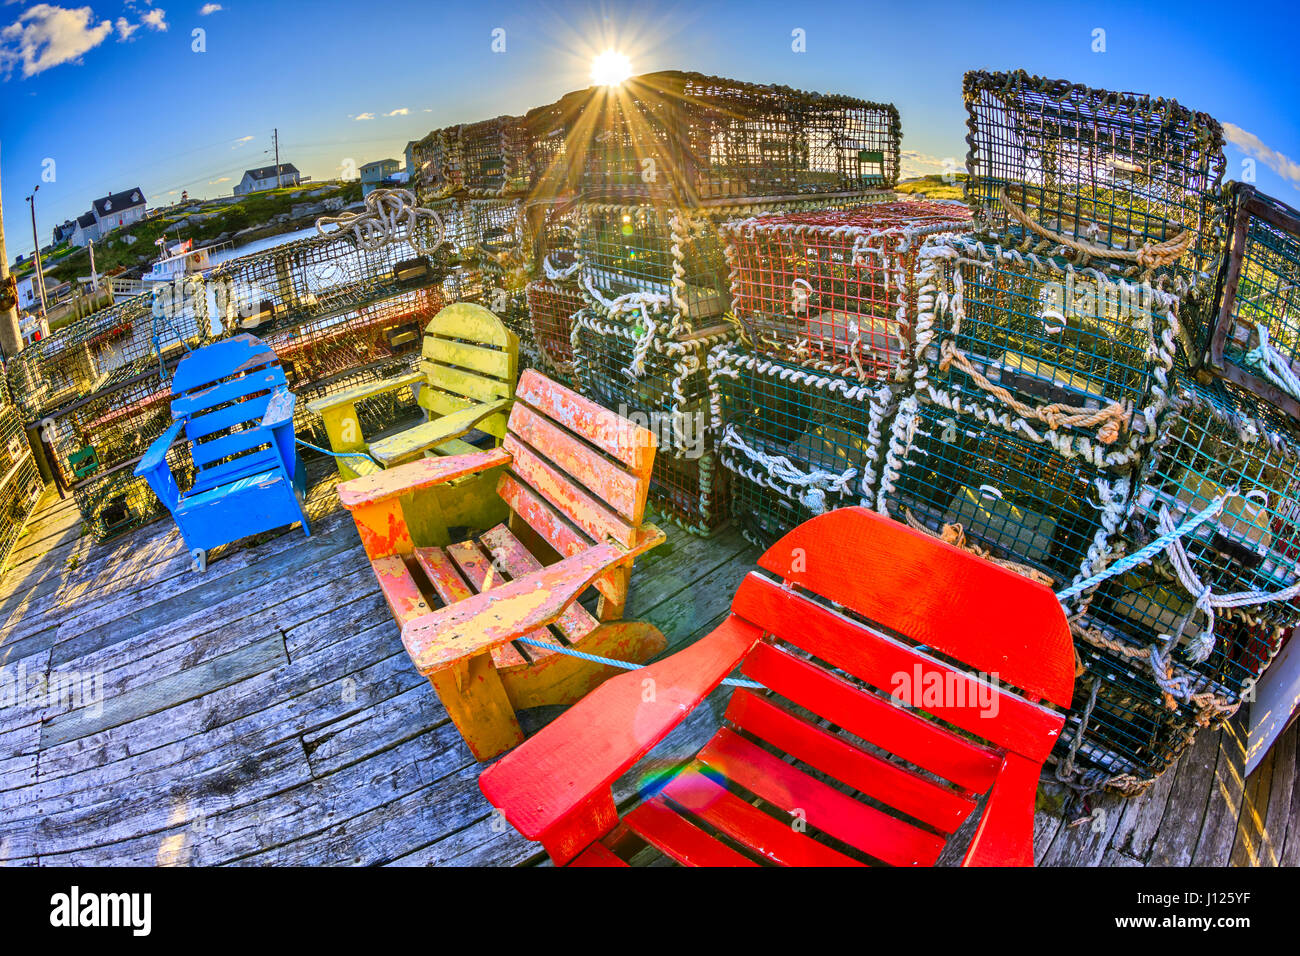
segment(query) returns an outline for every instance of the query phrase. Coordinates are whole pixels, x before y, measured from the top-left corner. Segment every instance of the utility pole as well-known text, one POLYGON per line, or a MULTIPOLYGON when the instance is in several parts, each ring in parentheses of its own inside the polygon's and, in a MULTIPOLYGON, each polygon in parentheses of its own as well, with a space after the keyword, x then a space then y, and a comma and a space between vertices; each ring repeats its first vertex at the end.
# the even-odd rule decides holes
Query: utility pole
POLYGON ((36 278, 41 300, 42 313, 47 312, 46 290, 44 281, 39 239, 37 231, 34 202, 36 193, 39 189, 39 183, 33 190, 32 194, 27 197, 31 211, 31 217, 35 250, 34 254, 36 271, 36 278))
POLYGON ((277 188, 282 188, 282 183, 278 147, 278 127, 273 130, 273 137, 275 161, 276 168, 277 188))
POLYGON ((89 260, 91 272, 91 284, 92 292, 98 291, 99 284, 96 272, 94 253, 94 240, 88 240, 89 260))
POLYGON ((19 323, 16 299, 16 287, 11 279, 4 236, 3 209, 0 202, 0 296, 6 303, 11 295, 15 300, 13 305, 0 309, 0 349, 7 360, 22 350, 23 342, 19 323))

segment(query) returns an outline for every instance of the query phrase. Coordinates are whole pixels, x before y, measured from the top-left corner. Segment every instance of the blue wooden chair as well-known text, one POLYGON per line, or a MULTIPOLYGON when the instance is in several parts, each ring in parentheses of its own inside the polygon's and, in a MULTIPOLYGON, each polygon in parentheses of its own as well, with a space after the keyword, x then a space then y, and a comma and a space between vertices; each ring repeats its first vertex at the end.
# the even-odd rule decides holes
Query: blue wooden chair
POLYGON ((305 470, 296 452, 293 425, 294 399, 274 351, 253 335, 243 334, 192 351, 179 362, 172 383, 172 426, 152 444, 135 469, 170 510, 199 571, 205 570, 208 550, 246 536, 300 521, 307 537, 311 534, 302 501, 305 490, 305 470), (165 456, 183 430, 189 442, 196 477, 189 491, 180 491, 165 456))

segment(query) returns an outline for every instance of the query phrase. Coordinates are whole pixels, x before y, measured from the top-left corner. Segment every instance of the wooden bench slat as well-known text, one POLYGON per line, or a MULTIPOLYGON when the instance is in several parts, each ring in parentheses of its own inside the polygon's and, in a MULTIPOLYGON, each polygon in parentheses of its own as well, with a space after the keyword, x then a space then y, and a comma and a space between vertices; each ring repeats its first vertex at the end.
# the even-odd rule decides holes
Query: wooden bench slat
POLYGON ((949 835, 956 831, 975 807, 975 800, 940 786, 902 767, 863 750, 746 689, 740 689, 731 697, 725 717, 738 727, 779 748, 787 754, 884 803, 949 835))
MULTIPOLYGON (((497 565, 504 568, 513 579, 543 568, 541 564, 508 529, 505 525, 499 525, 480 536, 480 540, 490 551, 497 565)), ((576 644, 592 632, 598 625, 596 619, 577 601, 570 605, 555 623, 569 644, 576 644)), ((531 651, 540 649, 527 648, 531 651)))
POLYGON ((898 694, 900 701, 919 707, 927 687, 942 688, 937 703, 926 699, 920 709, 993 743, 1042 762, 1054 746, 1064 721, 1062 716, 897 641, 753 572, 742 581, 732 605, 735 612, 778 637, 886 692, 898 694), (989 707, 977 707, 977 702, 988 698, 989 707))
POLYGON ((521 376, 516 392, 516 399, 521 400, 537 412, 561 426, 577 434, 620 461, 638 475, 649 475, 657 445, 654 434, 571 390, 530 369, 521 376))
POLYGON ((269 391, 287 383, 281 368, 273 367, 208 387, 195 389, 188 394, 172 400, 171 406, 173 419, 194 417, 205 409, 235 401, 263 391, 269 391))
POLYGON ((744 674, 785 698, 818 714, 845 730, 974 793, 986 792, 995 778, 1001 759, 997 751, 971 743, 947 729, 862 691, 841 678, 767 643, 756 647, 741 667, 744 674))
POLYGON ((547 458, 601 500, 607 503, 625 519, 635 524, 642 520, 649 483, 643 477, 629 471, 619 462, 606 457, 581 441, 568 432, 519 402, 510 417, 506 448, 519 439, 532 449, 544 449, 547 458))
POLYGON ((659 798, 655 797, 642 803, 623 818, 623 824, 647 842, 679 863, 688 866, 757 866, 758 864, 732 849, 684 819, 659 798))
POLYGON ((702 772, 698 764, 692 764, 675 777, 664 789, 661 795, 686 809, 723 833, 776 863, 789 866, 864 866, 859 862, 793 829, 788 821, 781 821, 767 814, 720 786, 702 772))
POLYGON ((440 389, 482 402, 493 401, 497 399, 510 397, 510 386, 508 382, 422 359, 419 366, 426 374, 430 382, 435 383, 440 389))
POLYGON ((474 591, 459 573, 454 563, 442 549, 437 547, 415 547, 414 552, 417 563, 424 572, 435 592, 445 605, 453 604, 473 595, 474 591))
POLYGON ((626 547, 630 547, 635 539, 634 527, 522 442, 508 436, 504 448, 512 457, 510 471, 563 514, 598 541, 611 539, 626 547))
MULTIPOLYGON (((448 545, 445 550, 475 592, 480 593, 504 583, 504 577, 499 574, 474 541, 466 541, 448 545)), ((500 644, 491 651, 494 663, 498 668, 526 664, 532 655, 525 658, 513 644, 500 644)), ((539 628, 526 635, 530 639, 559 646, 559 642, 546 630, 539 628)), ((529 651, 540 651, 539 648, 528 647, 529 651)))
POLYGON ((410 620, 430 612, 429 607, 401 556, 394 555, 371 560, 371 563, 382 592, 399 627, 403 626, 410 620))
POLYGON ((424 357, 432 362, 454 365, 473 370, 498 379, 507 380, 511 377, 513 361, 507 352, 467 343, 430 336, 426 340, 425 347, 423 351, 424 357))
POLYGON ((724 727, 700 751, 698 759, 730 780, 786 812, 802 814, 807 823, 881 861, 896 866, 930 865, 937 859, 945 842, 943 838, 888 815, 810 776, 724 727))

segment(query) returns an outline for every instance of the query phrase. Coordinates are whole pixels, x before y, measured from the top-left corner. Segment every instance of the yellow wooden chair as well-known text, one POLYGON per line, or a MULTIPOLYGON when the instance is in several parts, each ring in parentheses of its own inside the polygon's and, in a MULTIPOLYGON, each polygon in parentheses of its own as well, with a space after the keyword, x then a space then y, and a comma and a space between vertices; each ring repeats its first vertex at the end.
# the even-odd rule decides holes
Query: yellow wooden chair
POLYGON ((463 440, 466 434, 476 428, 500 441, 504 438, 518 373, 518 338, 489 309, 470 303, 455 303, 442 309, 427 326, 418 368, 403 375, 359 386, 308 402, 308 407, 322 417, 334 453, 362 452, 370 457, 350 456, 336 458, 341 478, 348 479, 425 457, 471 453, 480 450, 463 440), (391 435, 367 441, 355 407, 362 400, 406 388, 410 388, 429 420, 391 435))

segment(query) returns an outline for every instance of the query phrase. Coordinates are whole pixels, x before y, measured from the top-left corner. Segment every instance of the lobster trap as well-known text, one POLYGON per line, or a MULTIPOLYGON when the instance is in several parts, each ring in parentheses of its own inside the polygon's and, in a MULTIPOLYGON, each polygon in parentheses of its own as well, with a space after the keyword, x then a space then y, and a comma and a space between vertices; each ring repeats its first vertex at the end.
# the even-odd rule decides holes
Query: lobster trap
POLYGON ((918 285, 924 290, 917 301, 915 387, 928 400, 1045 444, 1067 458, 1080 457, 1097 467, 1120 468, 1133 464, 1156 437, 1157 419, 1167 403, 1178 347, 1177 298, 1146 283, 1137 284, 1057 260, 990 245, 960 235, 934 239, 919 252, 918 285))
POLYGON ((458 162, 448 167, 445 181, 454 188, 463 188, 472 196, 494 197, 523 194, 530 186, 529 137, 523 117, 503 116, 460 126, 455 139, 459 153, 458 162))
MULTIPOLYGON (((139 462, 137 457, 97 471, 74 486, 73 495, 86 528, 100 541, 111 539, 169 514, 167 509, 150 488, 145 478, 135 476, 134 469, 139 462)), ((194 482, 194 471, 188 443, 182 441, 173 443, 166 454, 166 461, 182 493, 187 492, 194 482)))
POLYGON ((648 503, 656 513, 692 534, 707 536, 717 530, 729 515, 730 475, 719 467, 716 456, 710 451, 704 451, 696 457, 677 457, 670 454, 656 454, 648 495, 648 503))
MULTIPOLYGON (((1300 577, 1295 564, 1300 555, 1300 432, 1285 415, 1257 402, 1251 394, 1220 381, 1205 385, 1189 382, 1180 388, 1162 421, 1159 442, 1144 468, 1130 535, 1148 541, 1223 498, 1222 510, 1153 562, 1171 584, 1174 610, 1181 610, 1208 588, 1207 600, 1219 615, 1239 615, 1289 626, 1300 624, 1300 577)), ((1188 639, 1205 628, 1187 626, 1188 639)))
POLYGON ((979 419, 910 396, 902 400, 895 416, 875 503, 880 512, 993 559, 1018 565, 1017 569, 1058 589, 1095 569, 1113 548, 1129 502, 1131 483, 1127 476, 1116 477, 1059 455, 1046 445, 987 425, 979 419))
POLYGON ((1031 251, 1067 256, 1081 266, 1092 260, 1115 263, 1128 278, 1155 271, 1174 277, 1181 290, 1211 283, 1222 243, 1218 192, 1225 165, 1223 130, 1213 117, 1186 109, 1175 101, 1101 90, 1016 72, 996 73, 966 72, 963 89, 968 115, 967 197, 982 235, 1031 251))
POLYGON ((0 405, 0 570, 7 565, 8 558, 32 510, 43 491, 44 485, 40 477, 20 415, 14 407, 6 403, 0 405))
POLYGON ((422 205, 428 205, 449 196, 463 181, 460 165, 459 128, 452 126, 433 131, 412 145, 412 169, 408 174, 408 184, 422 205))
POLYGON ((855 379, 832 376, 779 362, 731 345, 723 345, 710 352, 711 428, 721 464, 736 477, 735 515, 756 540, 765 540, 773 528, 792 529, 784 523, 802 514, 810 516, 863 501, 874 503, 883 455, 882 435, 895 402, 887 386, 868 387, 855 379))
POLYGON ((574 186, 593 198, 660 199, 691 205, 704 200, 890 188, 897 181, 901 133, 897 110, 891 105, 667 70, 632 78, 617 87, 595 87, 570 93, 555 104, 529 113, 534 170, 541 170, 556 191, 574 186))
POLYGON ((1294 419, 1300 420, 1300 213, 1242 183, 1233 183, 1230 246, 1221 271, 1218 310, 1208 343, 1208 363, 1213 370, 1282 409, 1294 419))
POLYGON ((196 347, 210 336, 207 298, 200 279, 190 278, 178 285, 168 284, 76 320, 29 345, 6 363, 10 392, 28 422, 40 420, 56 410, 100 392, 109 392, 132 380, 159 370, 161 366, 174 366, 188 349, 196 347))
POLYGON ((870 204, 859 209, 766 214, 722 225, 730 271, 731 306, 752 348, 774 358, 863 381, 882 379, 904 380, 912 371, 912 331, 915 317, 917 253, 925 238, 933 234, 970 230, 970 212, 955 203, 911 200, 870 204))
POLYGON ((567 384, 573 382, 574 366, 572 339, 573 316, 583 308, 584 300, 575 288, 545 280, 535 280, 527 284, 526 295, 529 319, 543 368, 547 374, 567 384))

